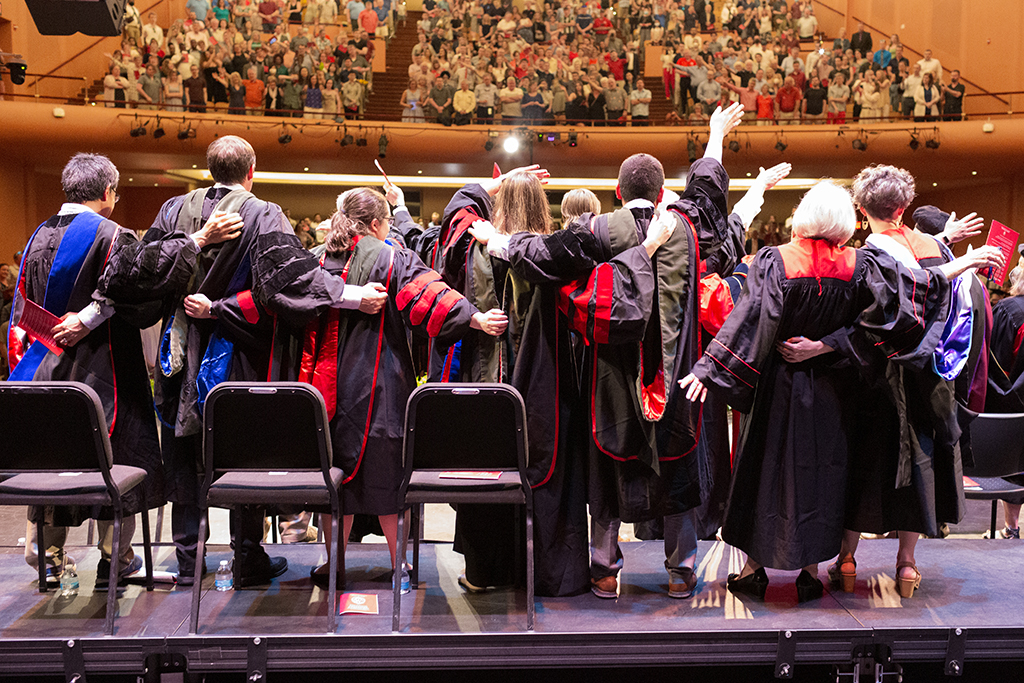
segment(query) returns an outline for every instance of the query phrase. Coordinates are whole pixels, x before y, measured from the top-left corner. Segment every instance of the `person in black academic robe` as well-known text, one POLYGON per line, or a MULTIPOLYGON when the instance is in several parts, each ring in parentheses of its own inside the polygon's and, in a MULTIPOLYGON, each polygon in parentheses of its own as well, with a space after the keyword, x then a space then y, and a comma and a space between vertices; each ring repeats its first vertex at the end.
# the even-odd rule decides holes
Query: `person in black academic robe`
MULTIPOLYGON (((1000 413, 1024 413, 1024 354, 1020 351, 1024 342, 1024 268, 1018 266, 1010 272, 1010 295, 995 304, 992 308, 993 321, 989 351, 988 391, 986 397, 985 412, 1000 413)), ((1019 538, 1019 517, 1024 495, 1003 500, 1005 526, 1002 534, 1004 538, 1019 538)), ((1020 485, 1024 483, 1024 476, 1007 478, 1020 485)))
MULTIPOLYGON (((157 411, 163 430, 162 446, 168 497, 173 503, 171 526, 176 549, 180 585, 191 584, 199 533, 198 497, 201 467, 202 404, 207 391, 220 381, 294 380, 297 375, 301 335, 306 323, 333 306, 353 308, 372 301, 383 306, 383 295, 360 287, 347 288, 342 280, 325 272, 301 244, 280 208, 250 194, 256 158, 249 143, 236 136, 225 136, 212 143, 206 154, 216 185, 167 200, 144 239, 147 244, 163 241, 172 235, 193 233, 215 210, 239 212, 243 225, 239 239, 202 253, 185 285, 163 299, 163 335, 155 385, 157 411)), ((260 545, 263 534, 263 513, 259 510, 235 511, 234 537, 240 560, 240 581, 243 586, 265 583, 287 569, 282 557, 272 562, 260 545)), ((126 291, 144 292, 162 283, 160 263, 147 258, 112 259, 108 269, 108 280, 126 291)))
MULTIPOLYGON (((142 292, 120 290, 105 281, 109 261, 129 254, 159 261, 165 265, 165 278, 172 284, 186 281, 196 254, 207 241, 221 241, 228 233, 221 233, 214 240, 208 228, 197 231, 194 240, 179 236, 153 248, 143 248, 135 234, 107 218, 117 200, 118 171, 106 157, 80 153, 64 167, 64 186, 68 199, 59 213, 41 224, 27 244, 16 289, 8 337, 12 370, 11 381, 82 381, 96 391, 104 411, 114 463, 144 468, 147 479, 125 495, 120 568, 125 574, 140 569, 130 544, 135 527, 134 514, 164 505, 164 492, 159 443, 152 414, 152 398, 139 330, 155 323, 159 317, 159 290, 142 292), (26 335, 18 325, 28 300, 63 318, 53 337, 65 347, 59 356, 26 335), (96 185, 107 177, 102 194, 96 197, 96 185)), ((61 571, 66 526, 77 526, 92 514, 90 509, 66 506, 30 509, 25 558, 34 566, 37 560, 35 521, 45 522, 48 548, 44 550, 49 574, 55 578, 61 571)), ((112 544, 110 509, 102 509, 99 517, 100 583, 105 583, 112 544)))
POLYGON ((837 354, 821 355, 802 363, 789 363, 777 348, 778 342, 797 337, 820 338, 836 329, 856 325, 881 344, 895 362, 916 362, 916 347, 926 329, 918 320, 943 321, 946 311, 943 289, 931 281, 938 278, 925 271, 900 270, 893 259, 884 255, 839 246, 851 236, 856 220, 848 192, 826 181, 807 193, 794 217, 794 238, 790 244, 762 249, 751 263, 745 289, 734 309, 682 386, 697 385, 686 394, 693 400, 701 394, 701 383, 724 396, 735 409, 745 413, 722 533, 725 541, 748 553, 747 567, 728 581, 731 590, 763 596, 768 581, 763 566, 790 570, 804 568, 796 583, 801 601, 822 596, 822 586, 816 577, 817 563, 837 555, 843 538, 843 495, 847 478, 847 441, 839 436, 853 432, 846 398, 857 379, 855 371, 841 363, 837 354))
MULTIPOLYGON (((413 251, 385 241, 389 228, 387 203, 383 195, 366 187, 341 194, 328 237, 321 267, 350 284, 378 287, 387 294, 387 304, 378 313, 330 310, 307 329, 300 380, 310 382, 320 390, 326 401, 336 465, 345 472, 342 493, 346 541, 355 514, 378 515, 395 565, 397 515, 404 506, 398 494, 403 476, 403 420, 408 397, 417 386, 408 331, 433 338, 442 346, 452 343, 473 329, 490 336, 505 330, 506 316, 496 309, 482 314, 461 295, 443 282, 440 275, 426 266, 413 251)), ((327 548, 333 548, 328 533, 327 548)))

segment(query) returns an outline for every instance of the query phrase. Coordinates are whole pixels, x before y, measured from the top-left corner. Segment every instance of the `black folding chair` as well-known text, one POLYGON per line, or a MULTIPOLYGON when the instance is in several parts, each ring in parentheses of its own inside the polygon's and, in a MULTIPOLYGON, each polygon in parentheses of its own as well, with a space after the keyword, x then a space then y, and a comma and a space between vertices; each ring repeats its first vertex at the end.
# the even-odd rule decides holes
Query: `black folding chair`
MULTIPOLYGON (((205 403, 203 445, 205 477, 200 496, 200 529, 189 633, 197 633, 200 606, 202 561, 204 555, 208 508, 235 505, 301 504, 306 509, 317 507, 330 508, 333 539, 337 546, 341 510, 339 493, 344 473, 331 465, 333 456, 324 401, 318 390, 305 383, 252 383, 226 382, 218 385, 210 392, 205 403)), ((328 633, 336 630, 338 564, 343 561, 336 546, 330 554, 328 593, 328 633)), ((241 569, 235 546, 234 585, 238 587, 241 569)))
MULTIPOLYGON (((112 556, 104 630, 107 635, 112 635, 119 575, 120 533, 123 516, 123 495, 144 481, 146 473, 142 468, 114 464, 103 410, 98 397, 92 388, 80 382, 0 382, 0 433, 11 447, 0 450, 0 505, 36 506, 57 505, 99 506, 112 508, 114 513, 112 556)), ((44 531, 42 520, 36 519, 38 558, 39 592, 47 592, 44 531)), ((142 514, 147 590, 153 590, 152 553, 148 514, 142 514)))
POLYGON ((990 538, 996 538, 997 512, 998 501, 1004 498, 1024 494, 1024 486, 1007 480, 1003 478, 1024 472, 1024 414, 1013 414, 981 413, 969 423, 970 442, 974 460, 974 467, 964 467, 964 473, 978 484, 980 490, 964 490, 966 499, 992 501, 990 538))
MULTIPOLYGON (((489 503, 521 505, 525 507, 526 541, 527 630, 533 630, 535 613, 534 594, 533 513, 532 493, 526 474, 528 462, 527 431, 523 399, 515 388, 506 384, 429 383, 417 388, 408 399, 405 425, 404 456, 404 477, 400 493, 405 507, 416 509, 424 503, 489 503), (499 479, 476 479, 452 477, 452 473, 473 472, 500 472, 499 479)), ((402 570, 406 551, 407 532, 404 527, 404 514, 399 514, 397 527, 398 547, 393 590, 393 632, 399 631, 402 570)), ((418 524, 413 524, 414 548, 418 548, 420 530, 418 524)), ((418 571, 418 552, 414 552, 413 579, 418 571)))

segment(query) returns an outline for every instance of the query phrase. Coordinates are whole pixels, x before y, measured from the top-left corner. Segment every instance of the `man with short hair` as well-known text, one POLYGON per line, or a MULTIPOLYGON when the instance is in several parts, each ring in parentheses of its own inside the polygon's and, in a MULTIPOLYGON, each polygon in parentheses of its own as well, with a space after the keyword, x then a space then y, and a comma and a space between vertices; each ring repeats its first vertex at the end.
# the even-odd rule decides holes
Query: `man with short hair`
POLYGON ((193 63, 190 67, 191 77, 183 81, 183 85, 188 98, 188 111, 198 113, 206 113, 207 92, 205 79, 199 75, 199 66, 193 63))
POLYGON ((851 36, 849 43, 850 47, 855 53, 859 51, 866 55, 873 54, 873 42, 871 34, 866 30, 863 22, 858 22, 858 31, 851 36))
POLYGON ((944 94, 943 115, 944 120, 950 121, 961 120, 963 117, 963 98, 965 91, 965 86, 960 80, 960 73, 958 69, 951 72, 951 81, 950 85, 942 85, 942 89, 944 94))
MULTIPOLYGON (((188 281, 193 262, 204 246, 229 239, 237 227, 233 222, 206 226, 189 238, 179 233, 169 235, 166 243, 150 248, 141 246, 135 233, 108 219, 118 200, 119 172, 106 156, 78 153, 64 167, 61 178, 66 200, 59 212, 40 225, 27 245, 12 310, 12 321, 20 321, 27 301, 35 302, 63 321, 50 331, 64 353, 57 355, 14 323, 7 332, 12 381, 80 381, 94 389, 104 411, 114 464, 143 468, 147 472, 144 482, 126 493, 117 571, 121 579, 140 572, 143 562, 131 549, 136 514, 164 504, 160 449, 153 414, 149 379, 139 329, 152 325, 158 309, 150 299, 160 296, 167 283, 181 285, 188 281), (138 260, 161 272, 166 281, 154 287, 119 287, 106 280, 111 259, 138 260)), ((25 548, 26 562, 36 567, 42 551, 48 579, 57 581, 64 567, 67 526, 77 526, 94 514, 91 508, 51 506, 30 509, 25 548), (44 547, 41 552, 36 543, 36 523, 45 524, 44 547)), ((113 540, 112 510, 103 507, 98 518, 100 560, 97 570, 97 588, 108 587, 113 540)))
POLYGON ((257 78, 257 67, 248 67, 247 78, 242 81, 245 88, 245 114, 251 116, 262 116, 263 114, 265 89, 266 87, 263 81, 257 78))
POLYGON ((281 13, 281 8, 275 0, 264 0, 258 5, 257 12, 261 22, 264 33, 273 33, 280 21, 281 13))
POLYGON ((647 90, 645 87, 644 81, 641 79, 636 81, 636 86, 630 93, 629 97, 631 116, 634 125, 646 126, 649 118, 649 107, 652 97, 651 91, 647 90))
POLYGON ((455 94, 453 98, 454 121, 455 125, 466 125, 472 123, 472 116, 477 107, 476 98, 474 92, 469 89, 470 84, 469 79, 464 79, 459 90, 455 94))
MULTIPOLYGON (((166 201, 143 241, 156 245, 176 233, 190 234, 215 211, 235 211, 242 217, 241 237, 234 243, 201 257, 191 278, 163 302, 164 334, 183 341, 162 348, 156 380, 156 407, 161 419, 163 460, 168 481, 168 497, 172 502, 171 525, 176 551, 179 585, 191 585, 196 567, 196 558, 200 521, 198 498, 200 481, 198 467, 202 460, 202 405, 206 388, 222 381, 266 381, 295 379, 296 359, 287 356, 288 340, 302 334, 305 324, 331 307, 354 308, 375 314, 387 298, 380 284, 352 287, 320 268, 317 260, 300 244, 279 206, 257 199, 252 193, 256 156, 250 144, 238 136, 220 136, 207 149, 207 165, 215 184, 166 201), (232 359, 222 375, 201 362, 212 346, 232 359)), ((265 584, 287 570, 284 558, 270 558, 260 544, 263 534, 263 510, 247 506, 232 510, 233 541, 237 559, 237 587, 265 584)), ((147 277, 146 264, 115 260, 112 265, 112 282, 134 281, 144 290, 147 277)))
POLYGON ((921 67, 920 74, 922 76, 927 73, 933 74, 933 82, 937 84, 942 82, 943 73, 941 64, 938 59, 932 58, 932 50, 926 49, 923 54, 923 58, 916 63, 921 67))
POLYGON ((151 64, 146 67, 145 72, 138 80, 136 86, 139 95, 141 99, 140 108, 150 110, 156 110, 161 101, 162 82, 154 66, 151 64))
POLYGON ((157 14, 154 12, 149 12, 147 16, 148 22, 142 26, 141 33, 143 44, 147 46, 155 39, 159 48, 164 46, 164 32, 157 22, 157 14))
POLYGON ((479 123, 484 123, 488 124, 493 122, 494 114, 498 93, 498 89, 492 82, 492 76, 490 72, 485 70, 482 79, 482 83, 476 86, 474 92, 477 105, 477 119, 479 123))
POLYGON ((794 79, 790 76, 785 79, 783 87, 778 90, 775 100, 775 113, 780 125, 785 125, 792 124, 799 115, 802 97, 800 90, 796 87, 794 79))

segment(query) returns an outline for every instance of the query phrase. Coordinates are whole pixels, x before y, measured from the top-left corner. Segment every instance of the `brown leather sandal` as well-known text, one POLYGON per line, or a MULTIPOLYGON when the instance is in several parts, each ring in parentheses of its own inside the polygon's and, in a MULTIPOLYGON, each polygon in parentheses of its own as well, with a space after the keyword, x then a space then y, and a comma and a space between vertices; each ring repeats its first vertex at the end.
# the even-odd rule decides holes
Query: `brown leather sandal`
POLYGON ((836 563, 833 563, 828 569, 828 573, 830 580, 833 584, 839 586, 846 593, 853 593, 856 579, 856 561, 852 553, 846 553, 838 558, 836 563))
POLYGON ((896 581, 899 593, 902 598, 912 598, 915 590, 920 587, 922 576, 914 563, 908 562, 901 562, 897 564, 896 573, 896 581), (906 567, 912 568, 916 576, 913 578, 905 578, 901 576, 900 570, 906 567))

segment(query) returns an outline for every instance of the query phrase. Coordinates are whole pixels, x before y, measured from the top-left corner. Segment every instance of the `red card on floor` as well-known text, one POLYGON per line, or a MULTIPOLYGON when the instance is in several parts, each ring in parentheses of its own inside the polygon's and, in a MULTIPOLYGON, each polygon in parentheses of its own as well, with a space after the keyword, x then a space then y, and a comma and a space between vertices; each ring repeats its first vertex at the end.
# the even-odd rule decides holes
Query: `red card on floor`
POLYGON ((495 480, 499 479, 501 475, 501 471, 447 471, 439 473, 439 478, 463 479, 486 480, 495 480))
POLYGON ((1000 248, 1005 259, 1003 266, 999 269, 991 268, 990 280, 1000 286, 1005 280, 1010 269, 1017 261, 1014 257, 1015 249, 1019 237, 1019 233, 1002 224, 993 219, 986 244, 1000 248))
POLYGON ((368 614, 377 615, 379 612, 377 596, 373 594, 345 593, 339 597, 339 614, 368 614))
POLYGON ((965 490, 980 490, 983 488, 975 481, 967 476, 963 476, 963 486, 965 490))
POLYGON ((63 353, 63 348, 54 340, 51 330, 62 321, 59 318, 44 308, 27 298, 23 298, 24 306, 17 326, 34 337, 36 341, 42 344, 53 353, 58 356, 63 353))

